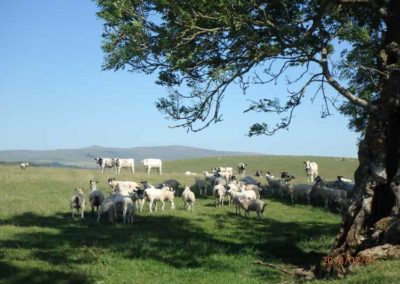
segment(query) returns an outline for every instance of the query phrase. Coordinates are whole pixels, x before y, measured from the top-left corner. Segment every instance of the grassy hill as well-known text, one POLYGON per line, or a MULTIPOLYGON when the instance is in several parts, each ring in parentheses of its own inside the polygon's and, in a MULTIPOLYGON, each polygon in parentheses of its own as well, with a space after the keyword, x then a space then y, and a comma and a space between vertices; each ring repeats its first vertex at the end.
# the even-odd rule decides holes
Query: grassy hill
POLYGON ((213 157, 239 155, 254 155, 255 153, 236 152, 228 151, 218 151, 193 147, 179 146, 142 147, 124 148, 103 147, 94 145, 86 148, 74 149, 44 150, 43 151, 35 150, 12 150, 0 151, 0 162, 30 162, 35 164, 51 166, 72 166, 94 168, 95 166, 94 157, 103 157, 134 158, 137 163, 145 158, 159 158, 165 160, 187 159, 203 157, 213 157))
MULTIPOLYGON (((83 186, 87 194, 90 179, 98 180, 100 189, 108 193, 106 179, 113 174, 111 170, 103 175, 96 169, 34 168, 22 170, 15 166, 0 166, 0 178, 2 182, 0 189, 0 283, 189 283, 291 283, 300 281, 273 268, 254 264, 257 259, 289 270, 299 266, 308 266, 321 260, 328 253, 340 223, 340 217, 320 208, 303 205, 290 205, 287 201, 266 198, 268 203, 264 220, 257 220, 252 213, 250 218, 234 215, 234 207, 215 208, 213 198, 198 198, 193 212, 184 212, 181 198, 175 198, 176 210, 170 210, 168 203, 164 212, 149 214, 147 202, 144 212, 136 214, 134 224, 108 224, 104 217, 98 225, 87 209, 85 220, 72 220, 69 208, 69 201, 75 186, 83 186)), ((238 160, 249 162, 249 171, 269 169, 274 172, 284 169, 297 175, 300 181, 305 178, 302 160, 306 157, 230 157, 207 158, 166 162, 164 174, 147 176, 140 167, 134 176, 125 170, 119 178, 123 180, 148 180, 154 184, 169 178, 176 178, 184 184, 191 184, 194 178, 182 175, 184 170, 197 171, 208 170, 214 166, 235 165, 238 160)), ((345 279, 327 283, 397 283, 400 261, 381 261, 371 265, 356 267, 354 273, 345 279)), ((351 160, 337 161, 330 158, 315 158, 320 165, 321 172, 328 177, 335 177, 338 173, 351 177, 357 163, 351 160)))

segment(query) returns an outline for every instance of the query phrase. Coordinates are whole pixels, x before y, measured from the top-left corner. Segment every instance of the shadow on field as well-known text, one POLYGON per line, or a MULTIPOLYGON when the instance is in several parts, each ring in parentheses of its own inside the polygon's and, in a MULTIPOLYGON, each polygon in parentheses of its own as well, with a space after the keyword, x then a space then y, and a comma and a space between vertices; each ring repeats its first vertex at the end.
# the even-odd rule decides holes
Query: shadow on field
MULTIPOLYGON (((269 262, 279 262, 299 266, 305 266, 319 262, 324 254, 317 252, 306 252, 298 247, 300 240, 315 238, 325 235, 335 235, 339 226, 316 222, 303 223, 285 222, 267 218, 260 221, 253 217, 247 220, 232 213, 222 212, 214 215, 214 225, 219 231, 213 234, 194 224, 189 218, 167 215, 136 215, 133 225, 116 224, 112 225, 103 220, 102 224, 97 224, 94 217, 88 216, 83 220, 77 219, 73 222, 69 213, 60 213, 50 216, 42 216, 31 213, 26 213, 0 221, 0 225, 11 225, 23 227, 42 227, 42 231, 34 230, 14 235, 12 239, 0 241, 0 247, 10 249, 25 249, 30 253, 29 259, 43 261, 55 266, 51 272, 15 267, 4 262, 4 257, 0 256, 0 280, 7 282, 39 282, 69 280, 73 279, 77 282, 89 282, 88 278, 79 273, 79 264, 89 264, 104 263, 103 258, 111 254, 130 259, 151 259, 178 268, 203 268, 211 271, 232 270, 230 264, 220 261, 218 255, 231 255, 239 257, 244 254, 253 254, 254 258, 269 262), (62 265, 78 273, 72 275, 57 271, 57 265, 62 265)), ((267 269, 254 268, 259 277, 266 277, 267 269)))
POLYGON ((47 271, 39 269, 26 268, 22 268, 8 264, 0 260, 0 280, 6 280, 1 283, 13 283, 17 284, 24 283, 92 283, 93 281, 87 278, 85 275, 72 273, 68 273, 60 271, 47 271))

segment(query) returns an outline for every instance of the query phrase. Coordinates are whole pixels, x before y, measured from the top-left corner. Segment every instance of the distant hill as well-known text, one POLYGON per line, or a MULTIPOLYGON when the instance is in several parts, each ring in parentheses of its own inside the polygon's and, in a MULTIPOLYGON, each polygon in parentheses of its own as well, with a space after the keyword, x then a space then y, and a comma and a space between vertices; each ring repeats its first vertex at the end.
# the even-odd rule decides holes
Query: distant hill
POLYGON ((174 146, 144 147, 122 148, 111 148, 94 145, 89 147, 74 149, 42 150, 8 150, 0 151, 0 162, 20 162, 22 161, 42 165, 72 166, 92 168, 96 167, 94 160, 95 157, 105 157, 134 158, 137 163, 145 158, 159 158, 163 160, 176 160, 206 157, 224 156, 261 155, 258 153, 221 151, 200 148, 172 145, 174 146))

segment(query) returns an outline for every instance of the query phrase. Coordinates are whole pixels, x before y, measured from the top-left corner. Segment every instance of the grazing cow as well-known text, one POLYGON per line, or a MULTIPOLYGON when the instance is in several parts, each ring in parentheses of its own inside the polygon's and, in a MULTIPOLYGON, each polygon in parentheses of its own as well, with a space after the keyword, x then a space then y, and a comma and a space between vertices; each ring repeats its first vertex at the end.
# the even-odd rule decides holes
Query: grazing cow
POLYGON ((241 175, 245 175, 245 171, 247 166, 247 164, 243 163, 239 163, 238 166, 238 174, 241 175))
POLYGON ((120 172, 121 168, 131 168, 132 172, 133 175, 134 173, 134 159, 123 159, 117 158, 113 160, 115 160, 116 172, 118 175, 120 172))
POLYGON ((21 163, 20 166, 21 169, 26 169, 29 165, 29 163, 21 163))
POLYGON ((151 168, 157 168, 160 175, 162 174, 162 163, 161 159, 145 159, 141 161, 143 165, 147 168, 147 173, 150 174, 151 168))
POLYGON ((96 163, 100 166, 103 175, 105 167, 106 168, 111 168, 115 167, 115 160, 112 158, 102 158, 98 157, 100 158, 95 158, 96 163))
POLYGON ((302 162, 304 163, 306 167, 305 169, 307 176, 308 180, 311 182, 315 181, 314 180, 318 175, 318 164, 316 162, 312 162, 307 160, 307 161, 302 162))

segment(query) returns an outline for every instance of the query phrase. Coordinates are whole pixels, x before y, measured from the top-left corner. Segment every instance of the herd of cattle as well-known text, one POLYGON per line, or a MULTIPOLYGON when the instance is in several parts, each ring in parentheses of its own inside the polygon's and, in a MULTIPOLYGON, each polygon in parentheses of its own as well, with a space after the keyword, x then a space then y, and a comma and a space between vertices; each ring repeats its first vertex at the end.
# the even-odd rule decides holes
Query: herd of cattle
MULTIPOLYGON (((293 183, 295 177, 287 172, 281 172, 277 178, 268 171, 264 176, 268 184, 262 185, 260 181, 246 174, 247 163, 239 163, 237 167, 237 177, 232 167, 215 167, 210 172, 204 171, 201 177, 195 176, 193 186, 183 186, 178 180, 169 179, 157 185, 152 185, 145 181, 140 182, 130 181, 120 181, 113 178, 108 178, 108 184, 111 192, 107 198, 102 191, 97 188, 97 181, 90 181, 91 190, 88 197, 92 212, 97 211, 97 221, 99 222, 102 215, 108 215, 108 219, 112 223, 120 219, 124 222, 132 222, 135 210, 142 212, 145 202, 149 201, 149 211, 157 210, 157 204, 161 203, 163 211, 166 202, 170 202, 170 208, 175 210, 174 195, 181 195, 185 207, 188 211, 194 207, 196 195, 206 197, 209 192, 215 199, 215 207, 222 206, 226 203, 236 205, 236 213, 243 209, 247 216, 251 210, 257 212, 258 217, 261 218, 266 204, 262 197, 271 196, 277 198, 288 198, 292 204, 299 202, 304 202, 310 205, 322 206, 333 211, 342 211, 347 208, 351 200, 354 185, 351 180, 338 176, 336 181, 324 181, 318 174, 318 166, 316 162, 305 161, 304 164, 309 183, 293 183), (183 193, 179 191, 184 188, 183 193)), ((122 168, 130 168, 134 174, 134 159, 127 159, 95 158, 96 162, 100 167, 103 174, 105 168, 114 168, 117 175, 122 168)), ((70 204, 73 218, 76 209, 83 219, 86 198, 81 188, 76 188, 76 193, 71 197, 70 204)), ((141 163, 146 166, 149 175, 151 168, 156 168, 161 175, 162 161, 158 159, 145 159, 141 163)), ((255 175, 261 177, 263 172, 257 171, 255 175)), ((190 172, 185 172, 186 175, 197 175, 190 172)))

